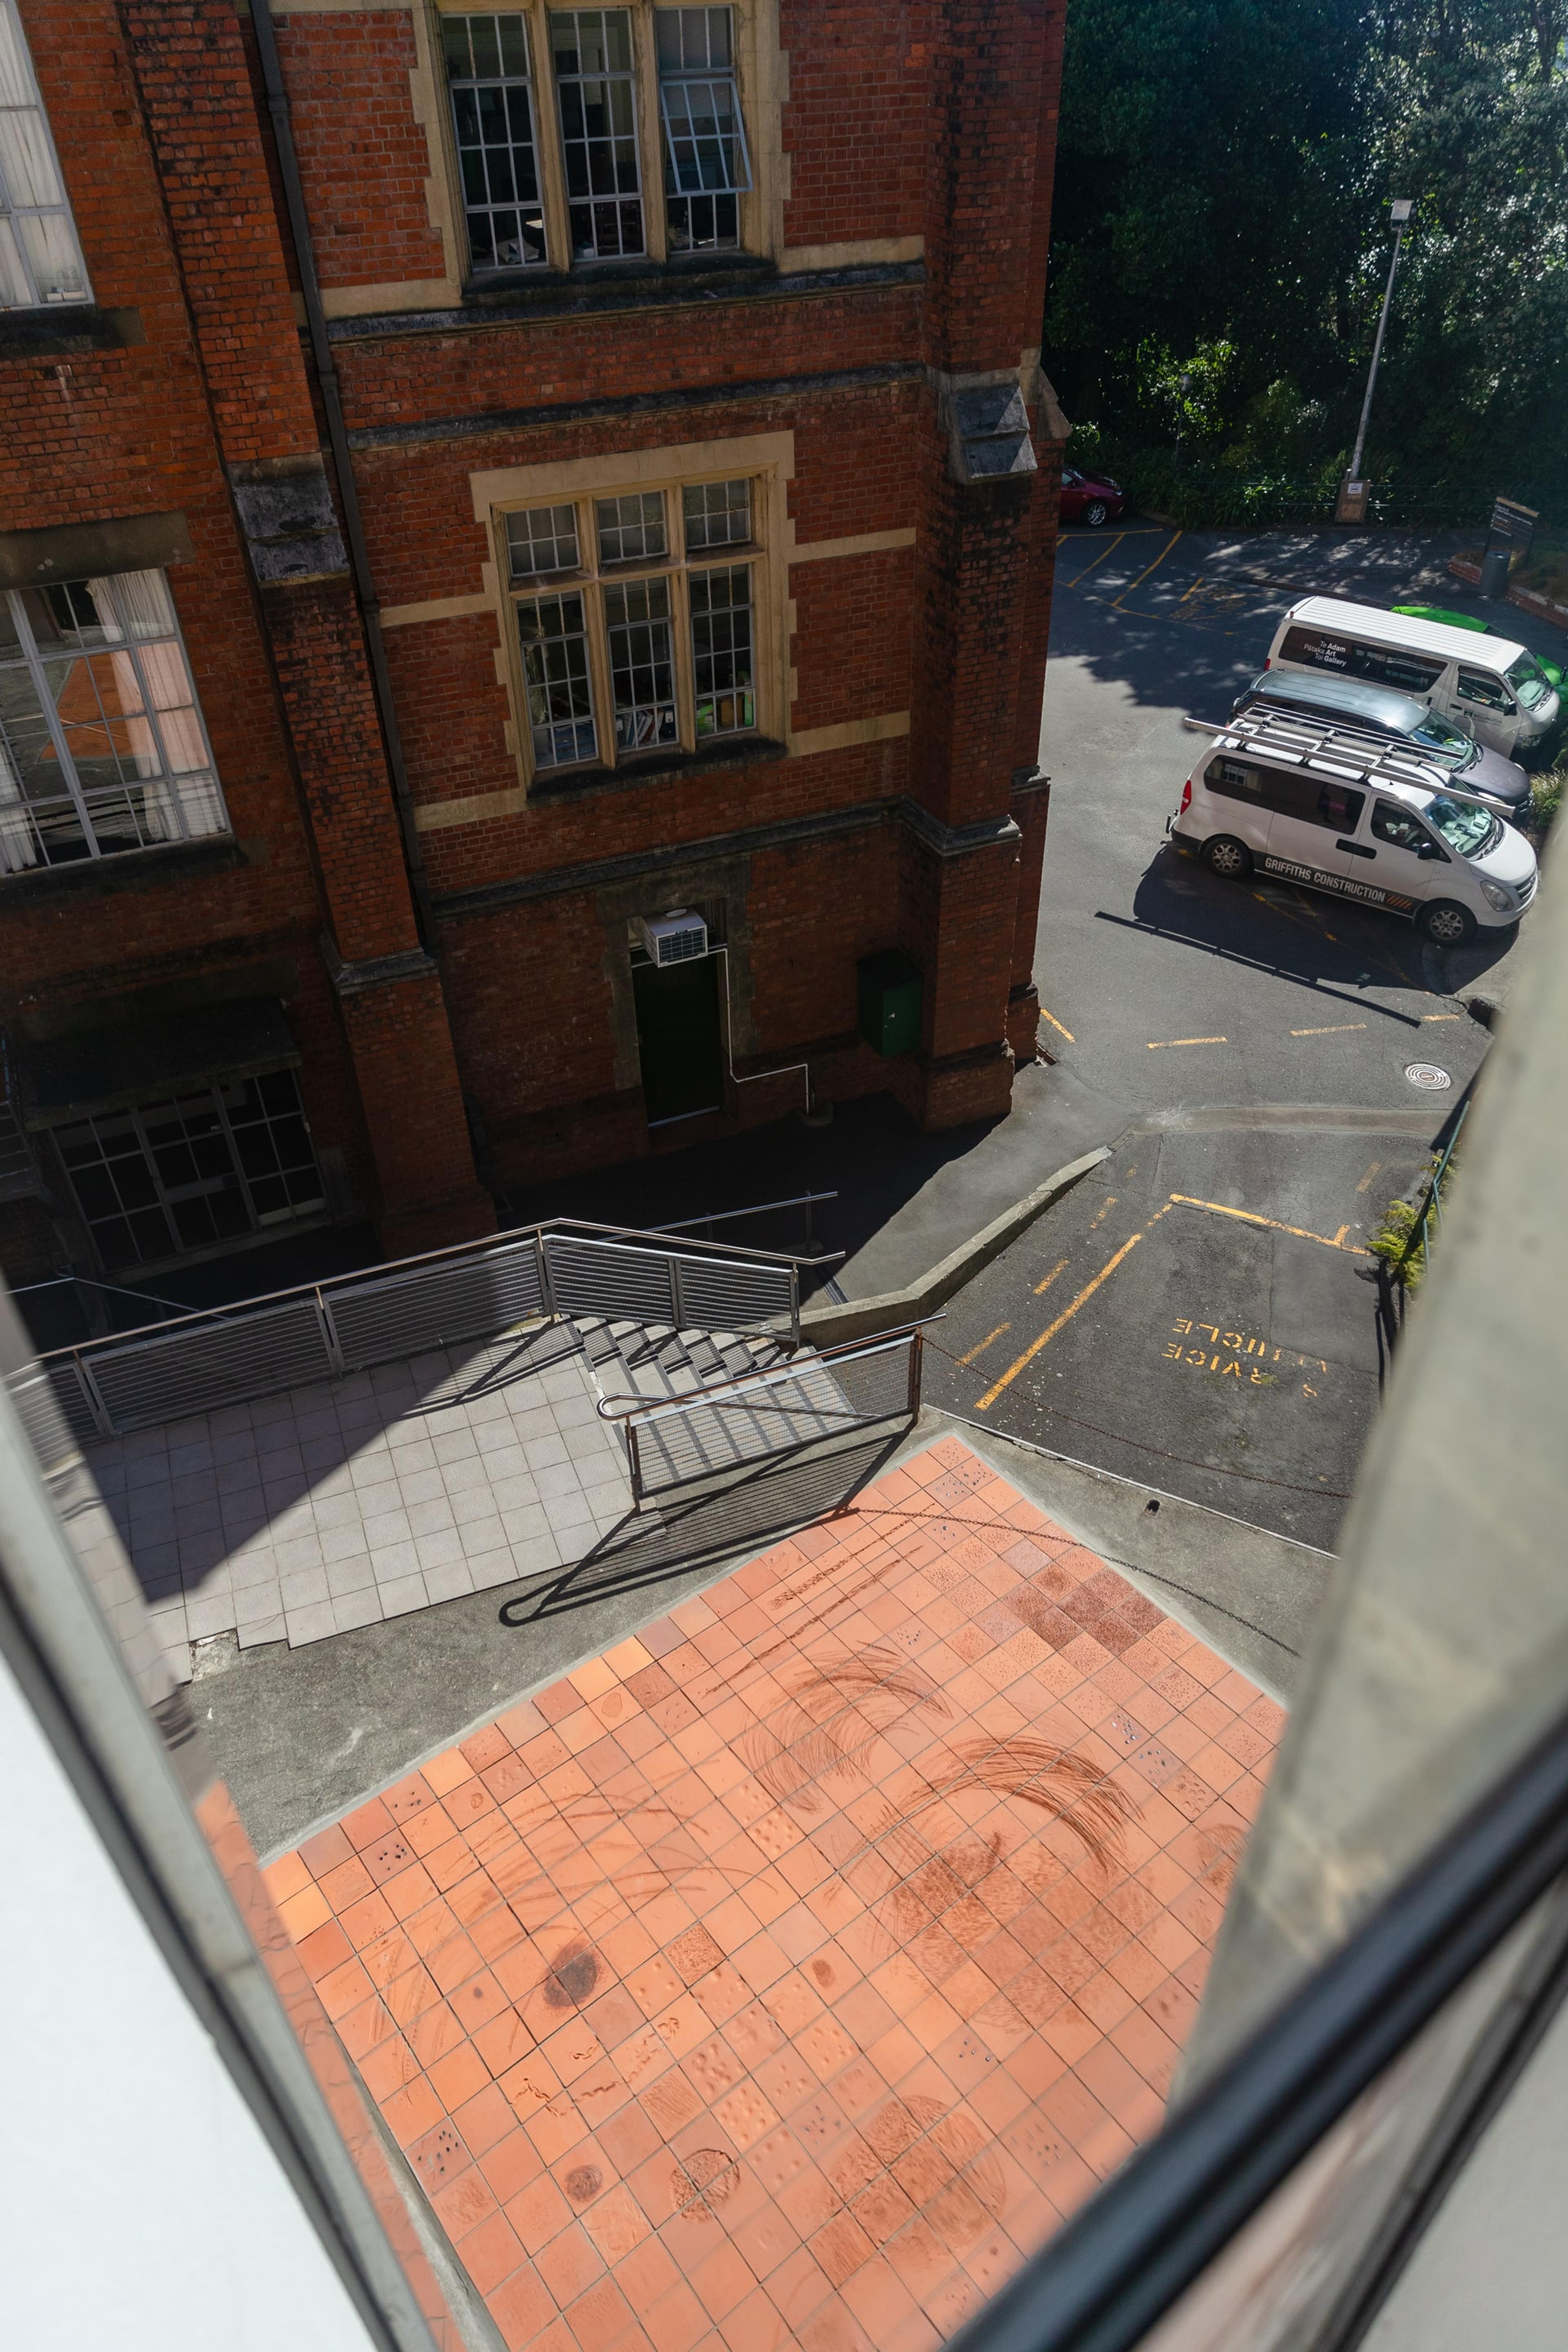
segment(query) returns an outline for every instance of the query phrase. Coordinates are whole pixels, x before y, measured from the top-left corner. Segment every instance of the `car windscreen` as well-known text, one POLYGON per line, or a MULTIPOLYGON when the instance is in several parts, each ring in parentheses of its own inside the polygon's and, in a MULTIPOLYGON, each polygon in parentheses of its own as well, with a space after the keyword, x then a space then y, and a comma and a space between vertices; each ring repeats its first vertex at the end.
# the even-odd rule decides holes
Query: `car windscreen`
POLYGON ((1531 656, 1524 654, 1505 672, 1508 682, 1514 689, 1520 703, 1526 709, 1534 709, 1543 702, 1552 691, 1551 684, 1531 656))
POLYGON ((1409 730, 1412 741, 1442 758, 1446 763, 1459 772, 1473 764, 1479 755, 1479 748, 1470 738, 1430 709, 1413 705, 1420 722, 1409 730))
POLYGON ((1446 844, 1468 859, 1486 853, 1501 838, 1502 825, 1480 807, 1439 794, 1434 796, 1423 813, 1427 824, 1446 844))

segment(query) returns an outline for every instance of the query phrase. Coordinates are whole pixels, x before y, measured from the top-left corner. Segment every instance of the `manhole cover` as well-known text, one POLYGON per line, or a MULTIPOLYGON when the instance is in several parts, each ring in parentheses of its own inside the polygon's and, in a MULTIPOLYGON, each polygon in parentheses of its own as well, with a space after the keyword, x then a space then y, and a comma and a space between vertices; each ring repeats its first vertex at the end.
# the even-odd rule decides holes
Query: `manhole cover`
POLYGON ((1452 1082, 1450 1075, 1439 1066, 1423 1063, 1417 1063, 1406 1066, 1405 1074, 1408 1081, 1416 1087, 1429 1091, 1441 1091, 1451 1087, 1452 1082))

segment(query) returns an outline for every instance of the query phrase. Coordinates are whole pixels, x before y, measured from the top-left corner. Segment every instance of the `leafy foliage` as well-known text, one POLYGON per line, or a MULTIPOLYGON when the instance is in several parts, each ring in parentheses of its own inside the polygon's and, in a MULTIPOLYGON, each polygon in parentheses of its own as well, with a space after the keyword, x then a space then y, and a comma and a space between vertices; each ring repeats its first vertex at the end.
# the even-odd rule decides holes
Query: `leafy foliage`
POLYGON ((1127 452, 1183 454, 1163 505, 1241 520, 1226 478, 1252 485, 1253 502, 1319 512, 1352 446, 1390 253, 1386 202, 1396 192, 1415 198, 1372 426, 1367 468, 1387 491, 1443 490, 1434 520, 1467 520, 1495 488, 1527 487, 1561 511, 1568 499, 1568 0, 1074 0, 1068 15, 1046 353, 1067 411, 1127 452))

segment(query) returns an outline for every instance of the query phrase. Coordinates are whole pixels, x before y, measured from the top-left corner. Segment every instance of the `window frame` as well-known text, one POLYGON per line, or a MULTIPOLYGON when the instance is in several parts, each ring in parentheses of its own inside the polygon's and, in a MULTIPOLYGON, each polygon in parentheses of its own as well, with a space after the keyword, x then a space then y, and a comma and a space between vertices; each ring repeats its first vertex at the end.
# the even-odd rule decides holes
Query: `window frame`
POLYGON ((59 716, 25 601, 27 594, 89 585, 86 577, 0 592, 16 625, 20 662, 5 659, 4 667, 23 669, 37 698, 59 771, 61 790, 53 799, 71 804, 87 850, 82 858, 48 858, 41 825, 33 813, 39 805, 22 788, 16 800, 0 799, 0 827, 17 816, 31 818, 38 856, 16 867, 0 859, 0 879, 16 879, 29 874, 96 864, 233 835, 233 827, 173 588, 164 567, 141 567, 135 572, 90 575, 110 584, 154 570, 163 585, 173 620, 172 635, 138 639, 115 598, 119 639, 104 646, 70 652, 68 659, 90 661, 105 653, 128 657, 142 698, 141 719, 149 730, 161 762, 158 775, 124 781, 119 788, 128 795, 138 783, 163 787, 177 831, 164 837, 142 841, 128 848, 102 848, 90 802, 108 789, 83 784, 68 733, 59 716), (153 696, 142 654, 152 645, 177 646, 190 696, 190 707, 206 761, 204 770, 177 770, 171 763, 163 718, 153 696), (200 783, 213 794, 221 823, 201 831, 192 830, 179 791, 182 782, 200 783))
POLYGON ((529 478, 525 495, 511 495, 511 481, 489 507, 506 670, 515 717, 510 738, 525 790, 550 789, 559 781, 616 772, 631 776, 700 756, 721 759, 726 744, 743 756, 748 746, 785 741, 788 711, 786 527, 783 473, 769 436, 753 447, 744 441, 699 448, 683 466, 680 451, 651 450, 642 457, 578 461, 564 467, 518 469, 529 478), (596 750, 592 759, 542 764, 535 754, 518 610, 537 598, 574 592, 583 594, 596 750), (618 749, 605 589, 660 578, 669 580, 677 740, 639 749, 618 749), (739 570, 749 572, 752 720, 746 728, 699 734, 691 578, 739 570), (576 510, 579 564, 573 570, 517 579, 511 572, 509 518, 569 503, 576 510), (598 502, 653 492, 664 499, 666 554, 608 562, 600 557, 596 515, 598 502), (744 479, 751 489, 750 537, 694 548, 687 545, 684 492, 744 479))
MULTIPOLYGON (((453 169, 456 216, 461 226, 469 275, 489 279, 516 270, 532 274, 551 268, 551 205, 544 150, 548 142, 542 120, 542 98, 549 96, 540 73, 536 12, 529 7, 463 5, 438 9, 435 57, 444 96, 446 136, 453 169), (476 258, 469 214, 509 209, 489 202, 480 206, 469 204, 462 164, 466 151, 460 140, 457 118, 457 90, 489 87, 523 89, 528 112, 539 205, 542 218, 544 251, 537 261, 482 262, 476 258), (447 58, 445 27, 447 19, 494 18, 515 16, 521 22, 528 69, 526 75, 452 76, 447 58)), ((511 208, 521 214, 524 203, 519 198, 511 208)))
POLYGON ((452 97, 439 20, 435 26, 430 46, 438 94, 439 138, 455 236, 462 247, 462 277, 489 285, 528 282, 550 273, 562 277, 641 268, 671 261, 694 268, 744 257, 775 254, 783 248, 780 143, 780 83, 776 0, 724 0, 731 21, 731 65, 750 185, 737 194, 738 237, 735 246, 703 247, 672 257, 669 243, 667 152, 658 59, 656 0, 617 0, 629 23, 644 241, 642 254, 578 259, 573 250, 558 86, 549 29, 552 9, 542 0, 487 8, 466 0, 423 0, 435 16, 515 15, 524 19, 530 58, 531 106, 545 231, 545 262, 476 266, 470 243, 452 97))
POLYGON ((53 299, 37 294, 36 271, 20 237, 9 232, 25 283, 32 289, 32 299, 16 304, 0 300, 0 314, 26 310, 56 311, 90 306, 95 299, 71 200, 17 0, 0 0, 0 17, 8 25, 32 98, 5 111, 36 111, 45 152, 61 194, 58 204, 24 205, 11 197, 6 187, 4 162, 0 159, 0 223, 15 222, 23 218, 64 217, 80 275, 81 293, 53 299))

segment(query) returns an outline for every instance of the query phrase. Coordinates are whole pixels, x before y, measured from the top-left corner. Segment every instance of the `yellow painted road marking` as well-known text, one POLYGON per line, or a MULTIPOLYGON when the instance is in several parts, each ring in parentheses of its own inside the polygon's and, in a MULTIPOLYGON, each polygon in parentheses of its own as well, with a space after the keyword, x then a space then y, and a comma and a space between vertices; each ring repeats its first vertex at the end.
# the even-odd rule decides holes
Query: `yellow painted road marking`
POLYGON ((957 1360, 961 1366, 968 1366, 990 1347, 994 1341, 1012 1328, 1010 1322, 1005 1322, 964 1355, 957 1360))
POLYGON ((1173 1046, 1209 1045, 1229 1042, 1226 1036, 1212 1036, 1208 1037, 1194 1037, 1165 1041, 1149 1041, 1147 1050, 1160 1050, 1173 1046))
POLYGON ((1464 1017, 1457 1013, 1445 1013, 1420 1016, 1423 1023, 1458 1021, 1464 1017))
POLYGON ((1194 581, 1192 586, 1179 601, 1179 605, 1185 604, 1203 583, 1203 575, 1199 575, 1194 581))
POLYGON ((1371 1252, 1345 1243, 1344 1236, 1351 1228, 1342 1224, 1334 1236, 1329 1237, 1254 1213, 1190 1196, 1172 1195, 1170 1200, 1176 1204, 1192 1206, 1206 1212, 1249 1223, 1261 1227, 1282 1232, 1353 1255, 1371 1255, 1371 1252))
POLYGON ((1064 1256, 1035 1287, 1035 1295, 1041 1295, 1048 1288, 1066 1267, 1069 1261, 1064 1256))
POLYGON ((1063 584, 1068 586, 1074 586, 1109 555, 1126 535, 1119 531, 1108 544, 1101 548, 1100 553, 1071 580, 1063 584))
POLYGON ((1365 1030, 1368 1024, 1335 1024, 1323 1027, 1292 1030, 1289 1033, 1294 1037, 1312 1036, 1365 1030))
POLYGON ((1152 572, 1163 562, 1184 533, 1178 530, 1162 551, 1112 604, 1111 609, 1118 609, 1123 604, 1125 596, 1133 593, 1152 572))
POLYGON ((1038 1009, 1048 1023, 1068 1042, 1077 1043, 1073 1034, 1067 1030, 1064 1025, 1052 1015, 1042 1003, 1038 1009))
POLYGON ((1124 1243, 1097 1276, 1080 1290, 1069 1305, 1010 1367, 977 1402, 976 1410, 986 1410, 1016 1376, 1077 1313, 1117 1268, 1143 1235, 1140 1231, 1124 1243))
POLYGON ((1374 1178, 1381 1171, 1383 1163, 1374 1161, 1371 1164, 1355 1188, 1358 1195, 1364 1194, 1374 1178))

